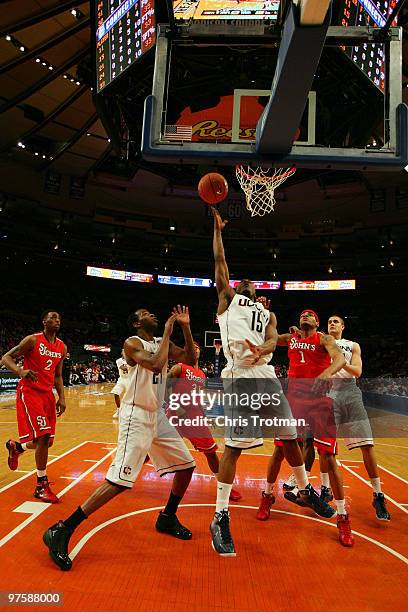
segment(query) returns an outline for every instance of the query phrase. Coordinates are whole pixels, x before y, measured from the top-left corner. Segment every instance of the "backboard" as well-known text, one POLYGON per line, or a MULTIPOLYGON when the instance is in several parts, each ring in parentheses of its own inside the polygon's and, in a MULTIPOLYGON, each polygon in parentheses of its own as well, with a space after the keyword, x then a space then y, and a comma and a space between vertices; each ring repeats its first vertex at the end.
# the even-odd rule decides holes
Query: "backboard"
MULTIPOLYGON (((232 2, 175 2, 176 29, 161 24, 158 29, 153 93, 146 99, 142 149, 143 156, 150 161, 226 166, 246 164, 268 167, 290 167, 374 170, 399 170, 408 164, 408 112, 401 95, 402 31, 394 26, 384 40, 378 37, 379 28, 369 14, 365 15, 361 6, 353 22, 350 8, 346 24, 344 13, 327 17, 321 25, 305 28, 300 25, 298 9, 292 5, 282 28, 276 18, 269 15, 269 26, 257 15, 251 14, 252 19, 232 18, 232 2), (202 16, 211 4, 213 10, 229 10, 229 15, 202 16), (190 12, 200 10, 200 19, 185 16, 190 12), (177 18, 177 10, 185 15, 184 19, 177 18), (228 29, 233 22, 234 30, 228 29)), ((246 1, 246 5, 260 6, 275 4, 246 1)))

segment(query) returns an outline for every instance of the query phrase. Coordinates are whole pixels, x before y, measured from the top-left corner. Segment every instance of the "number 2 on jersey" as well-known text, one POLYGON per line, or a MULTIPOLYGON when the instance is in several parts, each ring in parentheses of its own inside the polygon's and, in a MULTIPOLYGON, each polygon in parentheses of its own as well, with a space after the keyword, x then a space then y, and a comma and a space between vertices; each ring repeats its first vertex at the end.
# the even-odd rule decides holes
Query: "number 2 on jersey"
POLYGON ((53 363, 52 359, 48 359, 45 368, 44 366, 44 370, 50 371, 52 364, 53 363))

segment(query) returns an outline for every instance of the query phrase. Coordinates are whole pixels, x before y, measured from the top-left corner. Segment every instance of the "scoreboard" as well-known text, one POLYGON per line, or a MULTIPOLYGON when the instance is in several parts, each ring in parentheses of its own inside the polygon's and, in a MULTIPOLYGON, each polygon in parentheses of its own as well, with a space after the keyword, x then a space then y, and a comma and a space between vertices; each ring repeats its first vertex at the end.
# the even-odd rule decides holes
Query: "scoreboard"
MULTIPOLYGON (((358 26, 365 27, 368 25, 374 27, 383 27, 388 17, 397 3, 397 0, 341 0, 339 21, 342 26, 358 26)), ((384 45, 380 44, 376 44, 365 43, 357 46, 342 48, 362 71, 380 90, 384 92, 385 86, 385 58, 384 45)), ((396 25, 395 21, 392 26, 396 25)))
POLYGON ((96 51, 97 91, 100 92, 125 70, 144 55, 155 43, 156 35, 155 0, 96 0, 96 51))

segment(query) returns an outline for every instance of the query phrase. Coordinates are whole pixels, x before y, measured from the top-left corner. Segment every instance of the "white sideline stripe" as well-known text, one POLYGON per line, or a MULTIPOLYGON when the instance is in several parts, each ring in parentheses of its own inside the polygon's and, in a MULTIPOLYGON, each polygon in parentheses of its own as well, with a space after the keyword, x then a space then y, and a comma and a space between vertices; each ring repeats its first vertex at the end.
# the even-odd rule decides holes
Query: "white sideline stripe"
POLYGON ((77 477, 61 476, 60 476, 60 479, 76 480, 79 478, 77 477))
MULTIPOLYGON (((1 493, 15 485, 25 479, 31 475, 36 473, 36 469, 29 472, 24 476, 23 476, 16 480, 1 488, 0 489, 0 493, 1 493)), ((61 458, 67 455, 88 443, 85 441, 72 448, 48 462, 48 466, 49 465, 55 462, 61 458)))
POLYGON ((82 461, 87 462, 96 463, 97 461, 98 460, 85 459, 82 461))
POLYGON ((14 470, 15 472, 20 473, 25 473, 27 474, 31 472, 28 470, 14 470))
POLYGON ((378 467, 387 473, 393 476, 406 484, 408 484, 408 481, 393 472, 378 464, 378 467))
MULTIPOLYGON (((74 559, 89 540, 94 535, 105 527, 126 518, 148 512, 162 510, 163 506, 158 507, 154 507, 138 510, 115 517, 97 526, 87 533, 76 545, 70 553, 70 558, 74 559)), ((370 537, 353 530, 351 531, 354 535, 362 538, 386 551, 408 565, 408 558, 393 549, 370 537)), ((271 512, 294 516, 304 519, 318 522, 324 525, 337 529, 337 525, 324 520, 309 516, 281 510, 272 509, 271 512)), ((178 508, 215 507, 215 504, 206 504, 181 504, 178 508)), ((234 505, 234 508, 257 510, 259 507, 243 505, 234 505)))
POLYGON ((357 460, 343 459, 342 461, 341 459, 342 463, 365 463, 361 460, 357 460))
MULTIPOLYGON (((344 470, 345 469, 351 473, 366 485, 370 487, 372 489, 371 483, 363 478, 358 474, 353 471, 350 467, 343 465, 344 470)), ((405 513, 408 514, 408 510, 405 508, 399 503, 392 498, 387 494, 384 494, 385 498, 387 499, 397 507, 405 513)))
MULTIPOLYGON (((97 467, 107 459, 114 451, 108 453, 95 464, 91 466, 91 467, 72 482, 59 493, 57 495, 58 498, 60 498, 73 487, 90 473, 97 467)), ((21 531, 30 523, 38 517, 38 511, 30 516, 19 525, 0 540, 0 548, 10 540, 21 531)), ((44 511, 53 505, 54 504, 44 504, 44 511)))

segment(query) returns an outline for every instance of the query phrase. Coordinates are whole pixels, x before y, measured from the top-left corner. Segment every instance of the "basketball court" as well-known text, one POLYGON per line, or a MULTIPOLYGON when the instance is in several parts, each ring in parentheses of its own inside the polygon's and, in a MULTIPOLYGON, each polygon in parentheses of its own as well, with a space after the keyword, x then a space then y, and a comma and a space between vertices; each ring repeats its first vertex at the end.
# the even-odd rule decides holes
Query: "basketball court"
MULTIPOLYGON (((353 549, 345 549, 339 544, 335 520, 324 521, 306 509, 298 508, 284 499, 281 485, 290 472, 286 463, 280 475, 277 499, 268 522, 259 522, 255 517, 272 442, 243 455, 238 467, 236 485, 242 494, 240 502, 231 505, 232 524, 238 553, 236 558, 221 558, 212 551, 209 529, 215 498, 215 483, 203 456, 193 451, 197 467, 179 513, 181 521, 193 531, 193 540, 185 542, 157 533, 154 528, 156 516, 167 498, 171 477, 159 478, 151 465, 145 465, 134 489, 121 495, 92 516, 76 531, 71 541, 73 568, 69 573, 62 572, 53 564, 41 539, 42 532, 52 523, 71 512, 103 481, 116 447, 116 427, 112 420, 113 403, 109 385, 96 385, 67 390, 67 413, 59 420, 56 441, 52 449, 48 475, 61 504, 47 505, 32 499, 34 465, 28 453, 21 459, 18 472, 7 471, 3 462, 0 474, 0 546, 4 560, 1 581, 1 590, 35 592, 62 592, 64 609, 86 610, 91 608, 138 610, 183 610, 188 606, 196 610, 268 610, 271 604, 277 609, 287 609, 288 601, 308 609, 312 595, 315 610, 390 609, 403 611, 408 593, 408 445, 405 438, 380 439, 375 442, 383 488, 388 495, 391 523, 377 521, 371 505, 371 488, 358 451, 349 452, 342 448, 339 457, 346 490, 346 501, 352 508, 352 527, 356 541, 353 549)), ((0 430, 3 439, 17 434, 11 400, 1 412, 0 430)), ((315 463, 311 483, 319 482, 315 463)))

